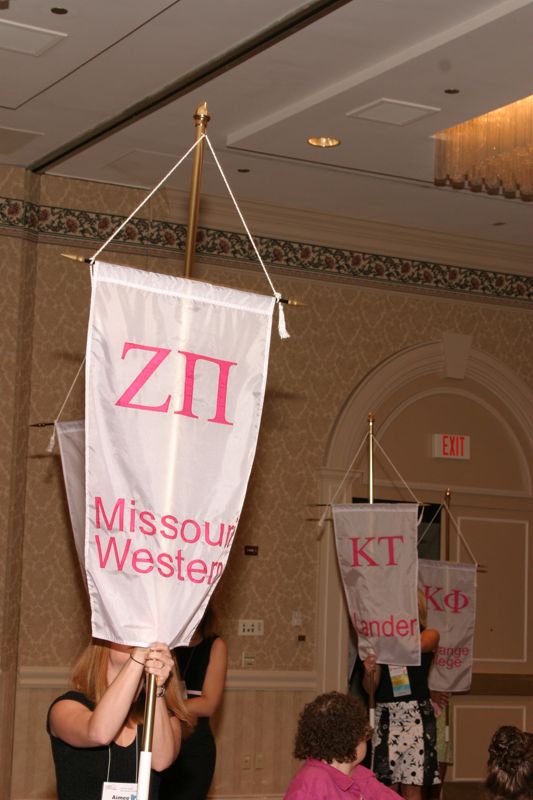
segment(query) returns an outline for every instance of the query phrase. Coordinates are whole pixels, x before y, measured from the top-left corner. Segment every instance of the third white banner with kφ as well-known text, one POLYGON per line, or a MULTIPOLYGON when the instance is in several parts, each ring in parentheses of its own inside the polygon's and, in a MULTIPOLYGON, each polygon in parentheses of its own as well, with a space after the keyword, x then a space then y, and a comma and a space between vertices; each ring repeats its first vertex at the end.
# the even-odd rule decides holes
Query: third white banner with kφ
POLYGON ((419 559, 419 584, 425 595, 428 615, 428 627, 437 629, 440 634, 439 644, 430 674, 429 683, 431 689, 452 692, 468 691, 471 683, 476 607, 476 565, 419 559))
POLYGON ((86 387, 86 515, 85 564, 92 611, 92 630, 95 637, 130 645, 144 645, 160 640, 171 646, 188 644, 226 564, 241 511, 257 443, 265 388, 274 298, 166 275, 162 275, 96 262, 92 269, 93 286, 87 348, 86 387))
POLYGON ((332 506, 338 559, 351 619, 357 633, 359 655, 363 659, 373 650, 379 663, 410 666, 420 665, 420 640, 417 591, 417 506, 412 504, 392 504, 350 504, 332 506))

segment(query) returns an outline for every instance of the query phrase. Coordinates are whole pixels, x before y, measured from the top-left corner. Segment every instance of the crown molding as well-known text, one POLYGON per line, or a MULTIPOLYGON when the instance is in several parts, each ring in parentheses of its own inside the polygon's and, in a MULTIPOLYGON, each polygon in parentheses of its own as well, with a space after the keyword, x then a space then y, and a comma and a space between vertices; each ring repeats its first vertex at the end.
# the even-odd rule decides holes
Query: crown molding
MULTIPOLYGON (((240 208, 252 233, 270 238, 285 238, 317 245, 359 250, 410 259, 439 262, 454 266, 463 266, 522 275, 533 275, 533 248, 508 242, 453 235, 411 226, 400 226, 355 218, 253 202, 242 201, 240 208)), ((96 197, 101 198, 102 189, 106 187, 112 195, 119 190, 123 201, 125 193, 131 193, 131 207, 135 206, 143 189, 51 175, 41 175, 43 202, 59 202, 55 188, 59 189, 59 195, 63 196, 65 183, 70 187, 70 196, 75 196, 77 187, 83 200, 83 210, 102 210, 86 206, 90 195, 87 190, 88 185, 94 184, 96 197)), ((230 197, 202 194, 199 221, 200 226, 232 231, 245 232, 230 197)), ((170 222, 186 224, 188 216, 189 192, 179 189, 163 188, 153 201, 152 213, 170 222)), ((0 167, 1 183, 23 189, 25 169, 0 167)), ((116 210, 110 209, 105 213, 114 214, 116 210)), ((146 216, 142 210, 138 217, 146 216)))
MULTIPOLYGON (((455 266, 467 266, 533 276, 533 248, 510 243, 458 236, 419 228, 393 225, 367 220, 249 202, 243 202, 240 207, 252 234, 273 238, 285 238, 317 245, 359 250, 404 258, 439 262, 455 266)), ((225 197, 203 196, 199 221, 202 226, 242 232, 242 226, 231 200, 225 197)), ((177 215, 174 220, 186 223, 187 193, 173 190, 167 198, 168 208, 177 215)))
MULTIPOLYGON (((522 259, 524 248, 516 248, 522 255, 514 258, 508 247, 504 252, 494 243, 472 260, 464 249, 454 252, 449 239, 439 256, 436 247, 432 248, 432 261, 413 257, 416 248, 402 245, 398 232, 406 229, 396 228, 387 241, 386 226, 346 219, 328 236, 326 221, 333 219, 338 226, 339 219, 305 214, 305 228, 298 229, 296 221, 302 213, 287 211, 286 216, 276 208, 276 222, 270 219, 267 236, 262 234, 259 219, 250 219, 256 245, 269 268, 301 277, 359 284, 388 291, 419 292, 461 300, 518 305, 530 308, 533 297, 533 259, 522 259), (316 244, 316 230, 320 230, 321 245, 316 244), (523 269, 523 275, 512 271, 512 266, 523 269), (368 237, 370 228, 380 234, 368 237), (475 267, 464 265, 475 262, 475 267)), ((169 202, 158 208, 156 218, 133 217, 124 228, 117 228, 126 218, 116 214, 31 202, 27 200, 0 196, 0 235, 25 237, 33 241, 94 249, 114 230, 119 234, 112 244, 110 252, 156 254, 162 257, 181 258, 186 246, 187 226, 182 222, 170 221, 171 211, 169 202)), ((212 219, 206 211, 197 233, 196 256, 199 261, 245 269, 257 264, 246 232, 237 232, 235 221, 230 224, 211 206, 212 219)))

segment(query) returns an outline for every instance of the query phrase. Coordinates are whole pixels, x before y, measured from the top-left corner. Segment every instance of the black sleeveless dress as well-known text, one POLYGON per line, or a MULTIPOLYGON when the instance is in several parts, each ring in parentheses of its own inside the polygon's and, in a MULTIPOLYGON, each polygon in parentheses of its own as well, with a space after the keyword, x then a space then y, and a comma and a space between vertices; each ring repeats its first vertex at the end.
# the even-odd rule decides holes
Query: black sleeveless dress
MULTIPOLYGON (((51 733, 49 719, 51 708, 60 700, 73 700, 93 711, 94 703, 81 693, 76 691, 70 691, 55 699, 50 707, 47 718, 47 731, 50 736, 56 775, 57 791, 57 800, 101 800, 103 781, 135 783, 137 779, 137 770, 136 757, 140 749, 142 726, 138 726, 136 739, 128 747, 123 747, 113 742, 109 745, 89 748, 73 747, 51 733)), ((158 795, 159 774, 152 770, 151 787, 151 799, 155 800, 158 795)))
MULTIPOLYGON (((216 743, 207 717, 199 717, 192 733, 183 740, 178 757, 172 766, 162 773, 159 800, 204 800, 207 796, 214 772, 216 760, 216 743)), ((187 696, 191 699, 200 695, 208 666, 212 646, 217 636, 212 636, 203 640, 197 645, 190 647, 178 647, 173 651, 177 659, 181 676, 187 687, 187 696)))

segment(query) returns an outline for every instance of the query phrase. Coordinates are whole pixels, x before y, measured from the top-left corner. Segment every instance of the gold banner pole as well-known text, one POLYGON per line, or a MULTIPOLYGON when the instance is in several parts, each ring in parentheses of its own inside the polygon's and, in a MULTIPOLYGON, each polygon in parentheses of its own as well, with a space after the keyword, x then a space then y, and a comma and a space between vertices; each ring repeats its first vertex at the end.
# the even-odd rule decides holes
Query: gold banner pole
POLYGON ((368 413, 369 433, 369 502, 372 505, 374 501, 374 480, 373 457, 374 439, 373 427, 375 418, 373 413, 368 413))
POLYGON ((444 498, 444 512, 443 518, 444 524, 443 528, 444 552, 444 559, 449 562, 450 558, 450 542, 449 511, 451 500, 451 490, 447 487, 444 498))
MULTIPOLYGON (((374 466, 373 462, 374 436, 374 420, 375 418, 373 413, 368 413, 369 434, 368 438, 369 442, 369 483, 368 500, 370 504, 374 504, 374 466)), ((375 694, 375 674, 372 672, 370 676, 369 699, 369 722, 372 729, 375 725, 375 711, 376 707, 375 694)))
MULTIPOLYGON (((137 800, 149 800, 152 752, 157 685, 155 676, 149 674, 146 683, 146 695, 142 741, 139 761, 138 784, 137 800)), ((196 240, 204 146, 204 139, 197 144, 194 153, 189 208, 188 226, 185 259, 184 275, 188 278, 191 274, 194 255, 196 247, 196 240)), ((194 117, 196 136, 196 142, 204 135, 210 118, 207 108, 207 104, 203 103, 196 110, 194 117)))
MULTIPOLYGON (((194 155, 191 184, 187 237, 185 257, 184 276, 188 279, 192 273, 192 267, 196 246, 196 241, 202 171, 205 139, 201 140, 194 150, 194 155)), ((193 118, 195 123, 196 137, 196 142, 205 134, 210 116, 205 102, 197 108, 193 118)))
MULTIPOLYGON (((442 515, 444 523, 443 530, 444 548, 444 558, 447 563, 450 559, 450 535, 449 512, 451 501, 451 492, 450 488, 447 488, 445 493, 444 502, 444 514, 442 515)), ((447 702, 445 710, 445 741, 448 745, 450 738, 450 729, 449 702, 447 702)))

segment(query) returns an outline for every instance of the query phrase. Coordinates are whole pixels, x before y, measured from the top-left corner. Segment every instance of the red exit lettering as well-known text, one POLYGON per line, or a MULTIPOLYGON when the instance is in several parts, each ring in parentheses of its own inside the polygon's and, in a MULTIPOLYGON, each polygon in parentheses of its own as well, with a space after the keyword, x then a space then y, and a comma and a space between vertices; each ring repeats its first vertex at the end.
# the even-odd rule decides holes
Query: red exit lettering
POLYGON ((432 435, 432 456, 435 458, 458 459, 466 460, 470 459, 470 436, 459 434, 439 433, 432 435))

